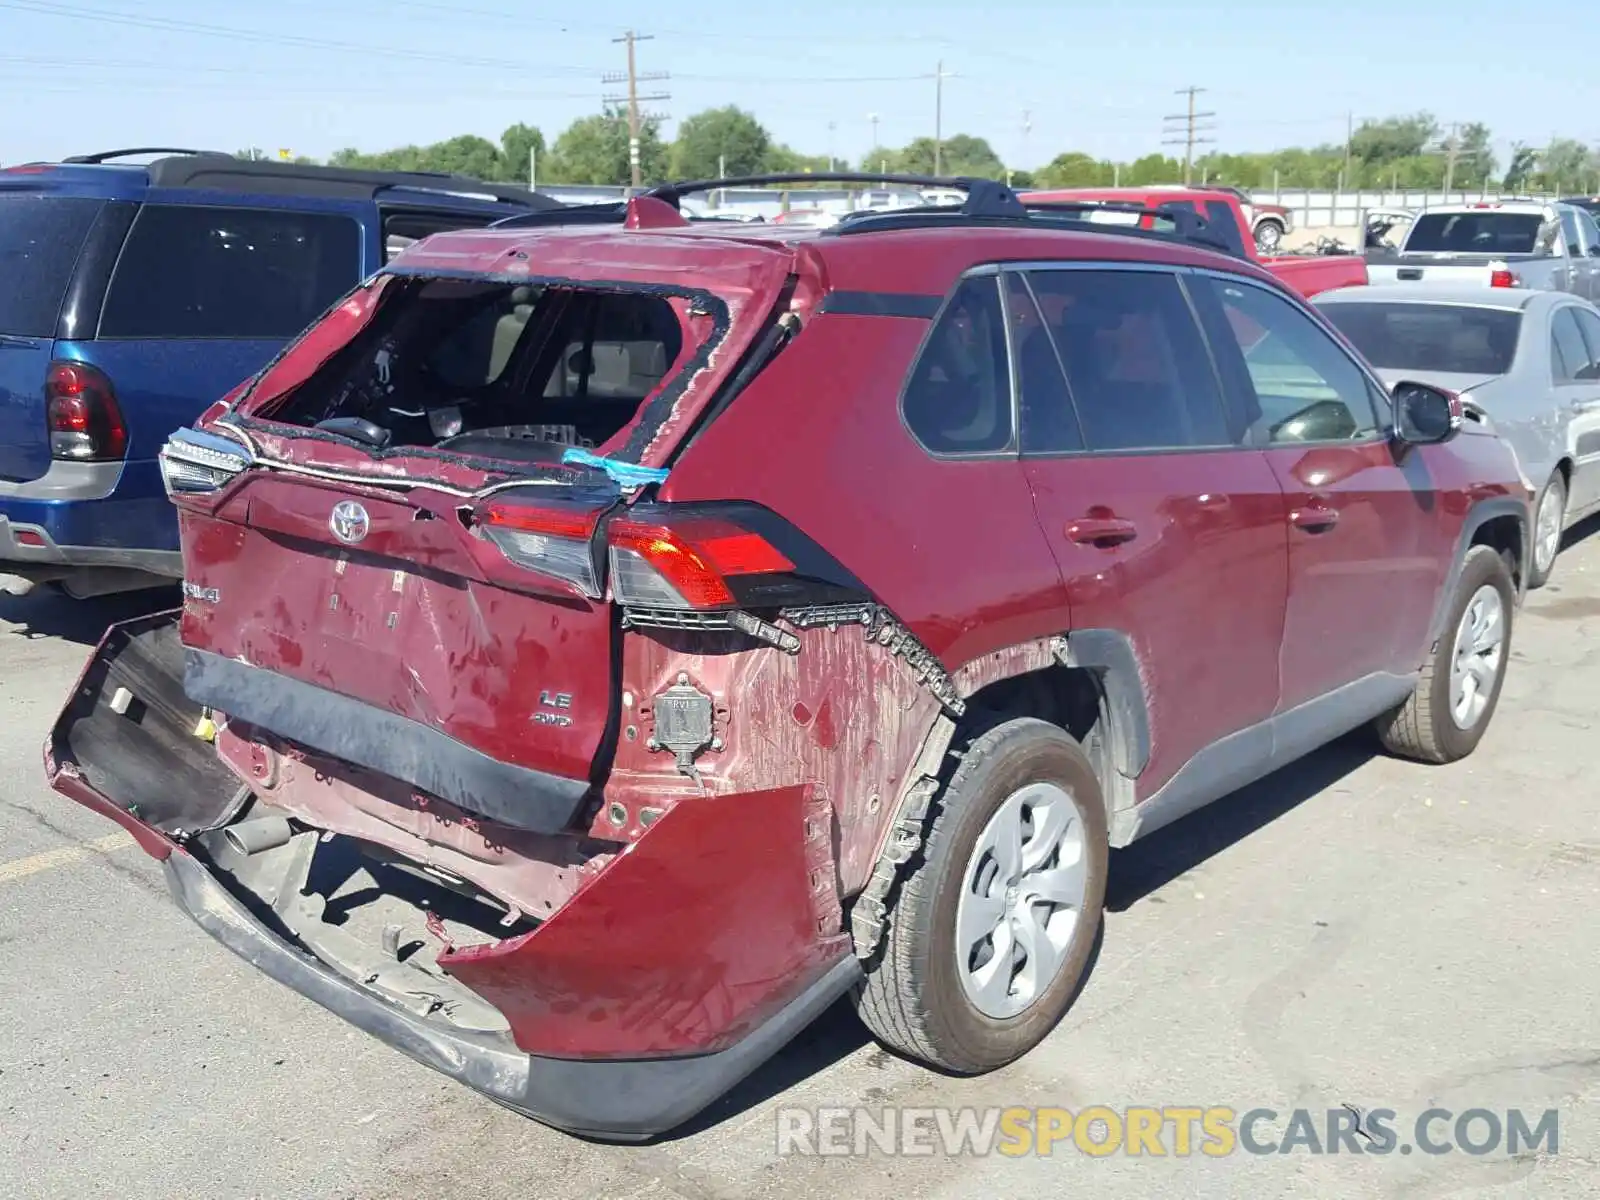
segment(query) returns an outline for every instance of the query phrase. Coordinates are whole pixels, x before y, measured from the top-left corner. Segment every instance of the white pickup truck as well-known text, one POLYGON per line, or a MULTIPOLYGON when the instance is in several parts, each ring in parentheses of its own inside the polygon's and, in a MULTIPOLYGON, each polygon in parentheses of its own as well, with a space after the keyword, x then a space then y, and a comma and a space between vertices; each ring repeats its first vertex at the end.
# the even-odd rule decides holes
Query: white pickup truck
POLYGON ((1369 279, 1372 284, 1473 285, 1565 291, 1600 302, 1600 228, 1588 212, 1571 204, 1534 201, 1485 202, 1428 208, 1417 213, 1397 254, 1368 254, 1369 279))

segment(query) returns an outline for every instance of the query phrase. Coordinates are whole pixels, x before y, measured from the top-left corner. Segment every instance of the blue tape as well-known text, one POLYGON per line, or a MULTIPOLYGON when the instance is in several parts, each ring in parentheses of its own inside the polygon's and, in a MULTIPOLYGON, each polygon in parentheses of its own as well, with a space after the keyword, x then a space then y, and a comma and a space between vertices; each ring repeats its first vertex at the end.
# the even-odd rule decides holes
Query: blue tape
POLYGON ((573 447, 566 450, 562 457, 562 464, 589 467, 604 471, 609 478, 621 486, 628 487, 664 482, 669 474, 669 469, 648 467, 627 463, 593 454, 581 448, 573 447))

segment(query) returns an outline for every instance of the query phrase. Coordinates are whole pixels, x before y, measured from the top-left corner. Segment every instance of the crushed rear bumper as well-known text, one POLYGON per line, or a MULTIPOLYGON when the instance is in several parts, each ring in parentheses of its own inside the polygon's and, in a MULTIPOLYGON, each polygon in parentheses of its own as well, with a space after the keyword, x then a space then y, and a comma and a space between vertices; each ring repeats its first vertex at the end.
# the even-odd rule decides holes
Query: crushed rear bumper
POLYGON ((726 1050, 697 1056, 638 1060, 573 1060, 527 1055, 506 1036, 447 1029, 375 996, 289 944, 256 919, 191 855, 175 847, 165 860, 168 883, 176 902, 207 932, 261 971, 414 1059, 529 1117, 579 1135, 614 1141, 644 1141, 682 1124, 726 1093, 859 981, 860 966, 849 954, 756 1029, 726 1050))
MULTIPOLYGON (((564 1130, 608 1140, 645 1140, 674 1128, 721 1096, 860 980, 862 973, 838 918, 831 858, 834 829, 826 800, 802 786, 694 797, 674 805, 525 932, 510 931, 478 945, 447 944, 434 965, 504 1020, 505 1026, 458 1021, 438 1007, 409 1007, 287 915, 298 895, 331 896, 336 889, 264 860, 293 846, 242 851, 261 871, 247 876, 217 843, 268 805, 269 784, 250 785, 218 755, 213 720, 184 687, 177 613, 168 612, 113 625, 92 656, 43 747, 44 768, 55 791, 117 822, 165 867, 174 899, 201 927, 262 971, 408 1055, 518 1111, 564 1130)), ((329 826, 298 817, 300 844, 321 845, 329 826)))

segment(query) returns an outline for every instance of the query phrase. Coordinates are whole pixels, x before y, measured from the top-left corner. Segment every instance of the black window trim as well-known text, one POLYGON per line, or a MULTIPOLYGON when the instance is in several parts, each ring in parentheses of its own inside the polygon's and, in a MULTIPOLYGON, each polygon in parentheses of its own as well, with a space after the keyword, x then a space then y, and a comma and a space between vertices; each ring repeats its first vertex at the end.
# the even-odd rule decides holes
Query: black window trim
MULTIPOLYGON (((1225 421, 1231 427, 1237 427, 1241 414, 1236 403, 1223 385, 1214 350, 1202 324, 1185 277, 1194 273, 1194 268, 1181 264, 1120 260, 1075 260, 1009 261, 1000 267, 1004 273, 1021 275, 1036 303, 1029 275, 1051 271, 1117 271, 1150 274, 1164 274, 1174 278, 1211 367, 1225 421)), ((1120 458, 1234 452, 1256 448, 1241 440, 1215 444, 1101 449, 1033 450, 1021 446, 1019 453, 1022 458, 1038 460, 1093 458, 1120 458)), ((1081 414, 1076 411, 1076 397, 1071 393, 1070 378, 1063 362, 1062 367, 1068 397, 1082 428, 1081 414)), ((1015 365, 1016 355, 1008 326, 1008 350, 1015 365)), ((1052 336, 1052 344, 1060 363, 1060 351, 1052 336)), ((1020 445, 1021 429, 1019 420, 1017 437, 1020 445)))
POLYGON ((932 460, 957 462, 1014 459, 1019 456, 1019 393, 1010 326, 1010 317, 1002 291, 999 264, 989 263, 975 266, 963 272, 945 294, 920 341, 898 390, 897 409, 901 425, 916 446, 932 460), (1011 427, 1007 446, 995 450, 948 452, 935 451, 927 445, 912 426, 906 414, 905 399, 931 342, 941 329, 943 319, 961 289, 971 280, 991 279, 998 300, 1005 332, 1006 374, 1009 383, 1011 427))
POLYGON ((365 281, 367 227, 353 212, 318 210, 292 206, 265 206, 247 203, 185 203, 162 200, 151 200, 140 204, 126 230, 114 263, 107 274, 93 336, 94 340, 115 343, 150 342, 180 342, 296 341, 306 330, 297 331, 286 338, 262 338, 227 336, 195 337, 106 335, 101 331, 106 306, 141 218, 149 209, 210 210, 235 213, 239 212, 327 217, 348 221, 356 230, 356 278, 329 307, 313 317, 313 324, 320 323, 321 318, 365 281))
POLYGON ((1357 439, 1324 439, 1287 442, 1257 441, 1249 443, 1252 448, 1265 450, 1278 448, 1363 447, 1393 441, 1395 436, 1395 418, 1391 391, 1362 358, 1347 347, 1341 334, 1329 331, 1332 323, 1305 299, 1285 288, 1270 285, 1249 277, 1208 268, 1194 268, 1193 273, 1251 287, 1286 301, 1305 315, 1323 332, 1338 351, 1355 366, 1370 389, 1368 400, 1376 424, 1372 437, 1357 439), (1383 396, 1387 402, 1387 411, 1380 411, 1374 402, 1375 396, 1383 396))

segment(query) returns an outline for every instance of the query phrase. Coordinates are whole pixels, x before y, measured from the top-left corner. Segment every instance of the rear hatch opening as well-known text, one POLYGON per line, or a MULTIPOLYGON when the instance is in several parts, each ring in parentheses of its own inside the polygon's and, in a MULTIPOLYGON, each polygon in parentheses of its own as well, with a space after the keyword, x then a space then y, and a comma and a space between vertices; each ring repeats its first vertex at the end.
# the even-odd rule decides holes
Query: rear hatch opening
POLYGON ((244 426, 283 434, 282 425, 309 431, 298 436, 354 442, 374 457, 406 456, 538 468, 559 463, 566 448, 595 449, 637 462, 654 429, 706 367, 728 330, 728 304, 706 291, 672 286, 631 287, 411 276, 386 279, 367 322, 309 378, 273 395, 271 378, 241 402, 244 426))

